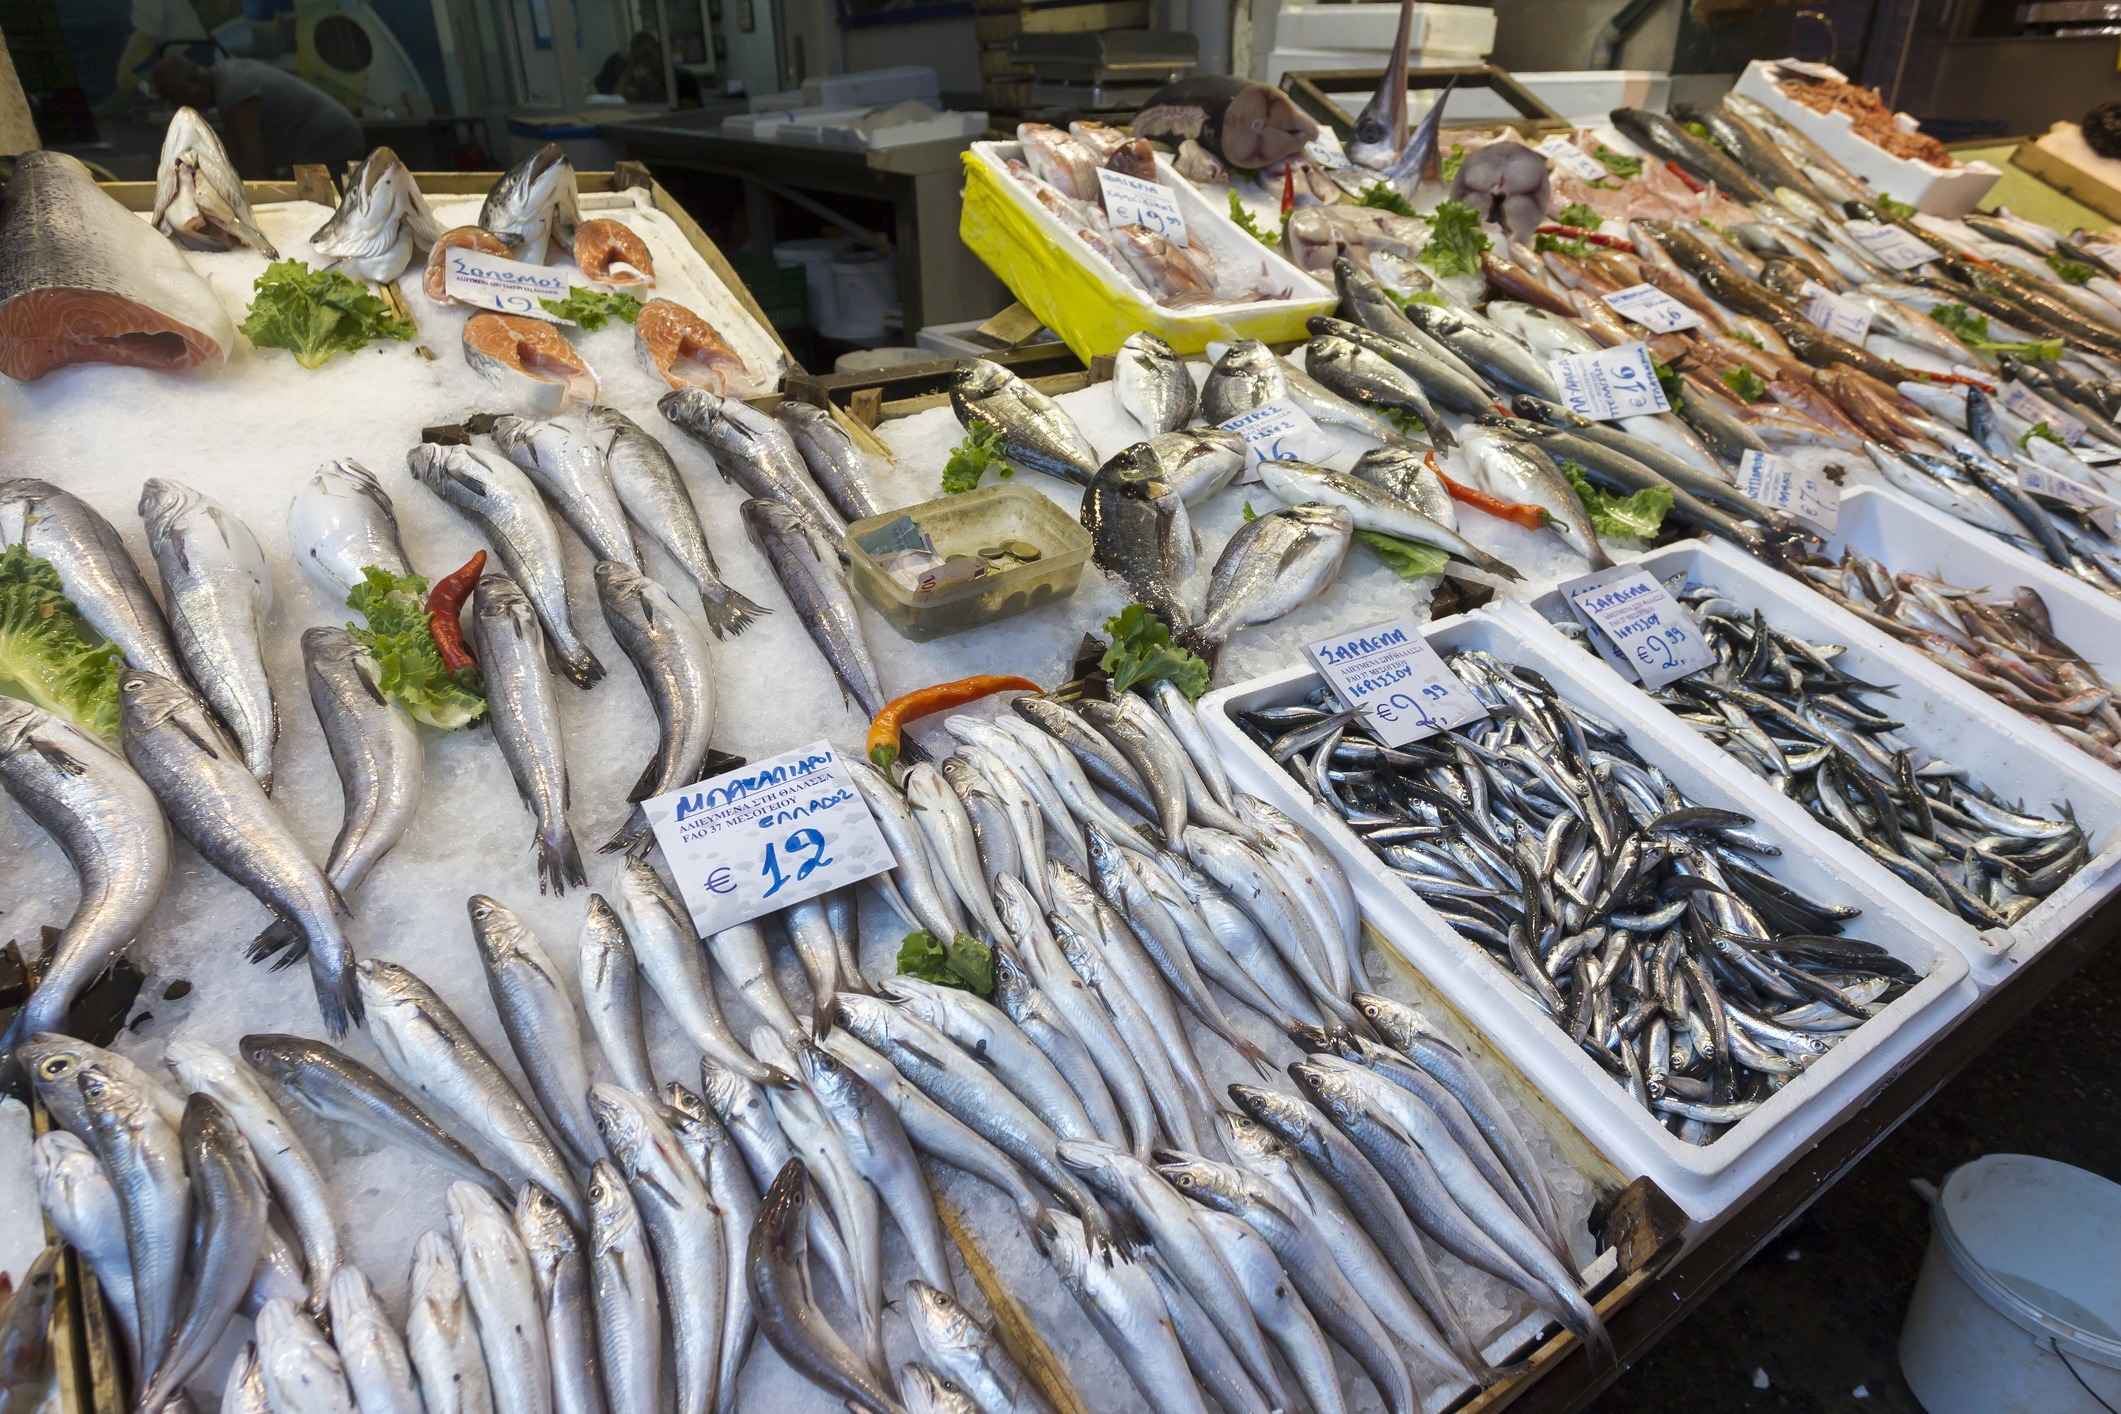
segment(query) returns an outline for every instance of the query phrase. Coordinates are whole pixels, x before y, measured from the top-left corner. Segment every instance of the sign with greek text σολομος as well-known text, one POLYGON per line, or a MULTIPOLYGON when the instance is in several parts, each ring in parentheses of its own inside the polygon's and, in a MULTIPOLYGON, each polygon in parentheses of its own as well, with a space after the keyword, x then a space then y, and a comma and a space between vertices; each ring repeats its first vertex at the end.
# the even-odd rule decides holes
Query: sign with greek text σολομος
POLYGON ((1371 731, 1386 745, 1398 746, 1487 715, 1487 711, 1436 653, 1411 618, 1404 617, 1307 645, 1304 650, 1346 706, 1365 710, 1371 731))
POLYGON ((1670 411, 1670 404, 1656 376, 1646 344, 1638 342, 1584 354, 1566 355, 1550 360, 1549 367, 1561 395, 1560 401, 1577 415, 1600 421, 1670 411))
POLYGON ((1237 433, 1246 443, 1253 467, 1264 461, 1291 460, 1317 462, 1331 456, 1338 450, 1338 444, 1324 432, 1306 411, 1287 398, 1280 397, 1221 423, 1223 428, 1237 433))
POLYGON ((1636 678, 1650 691, 1714 663, 1714 654, 1694 623, 1660 581, 1641 565, 1620 565, 1557 585, 1578 619, 1588 627, 1599 654, 1625 676, 1636 678))
POLYGON ((889 848, 846 768, 830 744, 821 740, 642 803, 697 931, 702 937, 888 870, 894 864, 889 848))
POLYGON ((2022 491, 2087 511, 2094 522, 2109 535, 2115 534, 2118 507, 2114 500, 2091 487, 2045 467, 2021 462, 2017 472, 2017 484, 2022 491))
POLYGON ((1780 510, 1822 534, 1832 534, 1838 525, 1840 488, 1822 475, 1799 468, 1783 458, 1748 449, 1741 457, 1737 478, 1738 487, 1754 500, 1780 510))
POLYGON ((1807 281, 1801 290, 1806 300, 1803 310, 1805 319, 1825 332, 1850 343, 1860 345, 1868 332, 1873 312, 1865 305, 1838 295, 1815 282, 1807 281))
POLYGON ((1644 283, 1605 295, 1604 300, 1608 306, 1628 319, 1658 333, 1666 333, 1699 326, 1704 322, 1700 314, 1653 285, 1644 283))
POLYGON ((445 291, 450 298, 481 308, 561 322, 558 317, 542 307, 541 300, 564 301, 572 288, 563 269, 528 264, 462 247, 450 247, 444 253, 445 291))
POLYGON ((1895 270, 1908 270, 1944 258, 1940 251, 1898 226, 1882 225, 1858 220, 1849 222, 1846 229, 1873 257, 1895 270))
POLYGON ((1535 149, 1565 171, 1583 181, 1589 182, 1607 180, 1613 175, 1593 157, 1580 150, 1565 135, 1555 134, 1541 141, 1535 149))
POLYGON ((1997 401, 2013 414, 2033 424, 2045 423, 2051 431, 2068 443, 2075 444, 2083 439, 2088 429, 2083 422, 2016 381, 2002 385, 1997 401))
POLYGON ((1098 168, 1098 174, 1107 215, 1113 226, 1138 225, 1162 237, 1174 245, 1185 246, 1189 244, 1185 220, 1169 187, 1105 168, 1098 168))

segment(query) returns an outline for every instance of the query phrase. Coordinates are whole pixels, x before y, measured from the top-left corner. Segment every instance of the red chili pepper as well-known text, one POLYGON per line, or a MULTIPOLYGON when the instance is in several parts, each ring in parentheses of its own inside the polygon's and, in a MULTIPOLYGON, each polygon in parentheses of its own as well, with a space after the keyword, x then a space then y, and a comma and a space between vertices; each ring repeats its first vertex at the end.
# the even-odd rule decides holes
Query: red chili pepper
POLYGON ((446 669, 453 673, 477 664, 465 647, 459 616, 463 604, 477 584, 486 561, 486 551, 481 549, 463 567, 439 580, 431 588, 427 603, 430 619, 430 633, 446 669))
POLYGON ((1668 159, 1665 164, 1668 170, 1693 192, 1699 193, 1707 189, 1707 184, 1698 181, 1681 169, 1676 161, 1668 159))
POLYGON ((1534 530, 1544 528, 1547 515, 1544 509, 1535 505, 1510 502, 1454 481, 1437 466, 1434 451, 1426 454, 1426 464, 1438 477, 1452 498, 1489 514, 1534 530))
POLYGON ((1579 240, 1606 248, 1632 253, 1636 247, 1631 240, 1575 226, 1556 223, 1546 223, 1537 228, 1537 234, 1550 235, 1572 240, 1579 240))
POLYGON ((1292 161, 1284 162, 1284 179, 1280 210, 1284 220, 1295 207, 1295 193, 1292 161))
POLYGON ((1915 375, 1918 380, 1959 384, 1981 388, 1986 394, 1994 394, 1997 384, 1971 376, 1951 373, 1926 373, 1915 369, 1915 375))

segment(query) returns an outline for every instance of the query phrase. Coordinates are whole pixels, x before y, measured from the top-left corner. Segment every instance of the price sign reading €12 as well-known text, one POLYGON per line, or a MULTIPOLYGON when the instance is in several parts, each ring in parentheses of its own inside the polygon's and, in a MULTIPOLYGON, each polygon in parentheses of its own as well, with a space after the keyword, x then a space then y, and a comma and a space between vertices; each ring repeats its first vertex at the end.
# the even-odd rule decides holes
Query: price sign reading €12
POLYGON ((644 808, 697 930, 703 937, 892 868, 892 856, 847 768, 827 741, 819 741, 644 802, 644 808))
POLYGON ((540 300, 565 301, 572 287, 563 269, 528 264, 462 247, 451 247, 445 253, 445 287, 448 297, 485 309, 561 322, 541 305, 540 300))
POLYGON ((1641 565, 1620 565, 1557 585, 1576 617, 1589 628, 1597 652, 1625 676, 1636 678, 1651 691, 1714 663, 1714 654, 1694 623, 1660 581, 1641 565))
POLYGON ((1446 665, 1410 618, 1401 618, 1308 645, 1304 651, 1346 705, 1366 710, 1371 731, 1387 746, 1398 746, 1487 715, 1487 710, 1446 665))
POLYGON ((1189 245, 1184 217, 1178 208, 1172 190, 1157 182, 1145 180, 1104 168, 1098 168, 1098 175, 1107 214, 1112 225, 1138 225, 1180 247, 1189 245))

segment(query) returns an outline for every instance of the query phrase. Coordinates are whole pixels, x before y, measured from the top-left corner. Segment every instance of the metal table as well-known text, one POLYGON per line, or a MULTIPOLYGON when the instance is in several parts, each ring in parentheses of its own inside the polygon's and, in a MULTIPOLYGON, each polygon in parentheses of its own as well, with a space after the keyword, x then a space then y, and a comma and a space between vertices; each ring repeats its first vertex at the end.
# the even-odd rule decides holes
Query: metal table
POLYGON ((725 137, 719 130, 722 113, 679 113, 598 125, 598 134, 628 155, 655 165, 734 177, 744 181, 751 248, 769 256, 774 242, 772 196, 836 220, 828 197, 842 195, 889 201, 894 209, 894 229, 888 233, 898 267, 899 289, 907 334, 931 324, 983 319, 1010 301, 1005 287, 959 240, 963 155, 973 139, 965 138, 869 150, 725 137))

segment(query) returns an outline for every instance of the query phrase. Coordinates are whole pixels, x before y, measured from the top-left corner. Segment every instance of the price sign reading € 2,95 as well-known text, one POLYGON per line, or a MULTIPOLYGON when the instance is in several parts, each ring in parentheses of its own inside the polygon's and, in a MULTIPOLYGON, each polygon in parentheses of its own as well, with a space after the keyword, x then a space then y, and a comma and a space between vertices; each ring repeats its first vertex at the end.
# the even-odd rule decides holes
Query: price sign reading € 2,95
POLYGON ((887 844, 842 761, 828 742, 819 741, 644 802, 644 808, 698 932, 702 937, 888 870, 893 862, 887 844))
POLYGON ((1446 665, 1410 618, 1401 618, 1308 645, 1304 650, 1344 704, 1366 710, 1372 732, 1387 746, 1398 746, 1488 715, 1484 707, 1446 665))
POLYGON ((1098 168, 1098 175, 1107 214, 1112 225, 1138 225, 1180 247, 1189 245, 1184 217, 1178 208, 1171 189, 1157 182, 1141 179, 1106 168, 1098 168))
POLYGON ((1637 678, 1651 691, 1712 664, 1716 658, 1694 623, 1661 582, 1641 565, 1620 565, 1558 585, 1576 617, 1588 627, 1599 654, 1625 676, 1637 678))
POLYGON ((462 247, 451 247, 444 253, 446 295, 479 308, 561 322, 540 304, 540 300, 565 301, 571 289, 566 273, 558 268, 532 265, 462 247))

